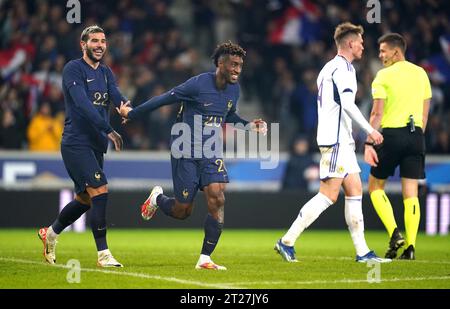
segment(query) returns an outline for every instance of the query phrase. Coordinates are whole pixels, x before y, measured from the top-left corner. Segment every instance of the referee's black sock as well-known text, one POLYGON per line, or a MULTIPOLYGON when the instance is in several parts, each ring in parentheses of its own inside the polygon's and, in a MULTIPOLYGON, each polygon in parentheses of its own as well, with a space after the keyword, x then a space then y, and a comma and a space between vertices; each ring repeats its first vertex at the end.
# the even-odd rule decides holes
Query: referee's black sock
POLYGON ((205 235, 201 252, 201 254, 210 256, 214 250, 217 244, 221 234, 223 226, 223 223, 220 223, 209 214, 208 214, 205 221, 204 227, 205 235))
POLYGON ((89 205, 85 205, 74 199, 64 207, 52 225, 52 229, 56 234, 60 234, 66 227, 70 225, 74 222, 91 207, 87 206, 89 205))
POLYGON ((106 208, 108 196, 108 193, 104 193, 91 198, 92 203, 91 220, 91 227, 96 244, 97 248, 97 251, 101 251, 107 249, 108 249, 106 238, 106 208))
POLYGON ((170 198, 162 194, 159 194, 156 199, 157 204, 160 209, 168 216, 171 216, 172 218, 172 210, 175 204, 175 198, 170 198))

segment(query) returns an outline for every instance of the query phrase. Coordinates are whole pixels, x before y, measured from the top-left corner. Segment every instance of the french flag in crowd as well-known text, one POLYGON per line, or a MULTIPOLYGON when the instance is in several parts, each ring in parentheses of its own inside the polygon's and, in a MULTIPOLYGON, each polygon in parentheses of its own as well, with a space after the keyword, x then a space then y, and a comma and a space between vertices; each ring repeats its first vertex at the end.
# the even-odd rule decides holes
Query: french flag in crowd
POLYGON ((430 78, 436 82, 441 83, 450 84, 450 35, 442 35, 439 39, 442 50, 442 53, 432 56, 424 61, 421 65, 425 70, 428 74, 430 78))
POLYGON ((318 7, 309 0, 291 0, 290 5, 286 7, 281 15, 272 21, 272 24, 268 39, 271 44, 277 44, 300 45, 313 41, 319 38, 320 30, 320 22, 319 24, 320 11, 318 7))

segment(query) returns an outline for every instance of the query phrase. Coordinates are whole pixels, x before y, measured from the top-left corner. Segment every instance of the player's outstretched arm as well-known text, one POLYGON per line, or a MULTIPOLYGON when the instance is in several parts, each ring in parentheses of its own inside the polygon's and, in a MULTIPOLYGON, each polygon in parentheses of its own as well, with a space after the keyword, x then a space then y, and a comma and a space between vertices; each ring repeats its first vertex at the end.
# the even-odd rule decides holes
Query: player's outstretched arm
POLYGON ((146 114, 153 111, 158 108, 164 105, 167 105, 179 102, 178 98, 172 90, 161 95, 154 97, 131 110, 127 114, 127 119, 133 120, 139 116, 139 115, 146 114))

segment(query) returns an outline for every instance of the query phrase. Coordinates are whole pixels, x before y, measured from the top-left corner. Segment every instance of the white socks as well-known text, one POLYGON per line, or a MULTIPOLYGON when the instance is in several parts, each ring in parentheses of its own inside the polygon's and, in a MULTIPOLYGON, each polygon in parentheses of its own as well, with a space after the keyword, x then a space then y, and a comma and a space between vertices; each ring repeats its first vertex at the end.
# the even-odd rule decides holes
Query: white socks
POLYGON ((211 261, 211 260, 210 256, 202 254, 201 253, 199 260, 200 263, 198 264, 210 263, 211 261))
POLYGON ((55 241, 58 236, 58 234, 56 234, 53 230, 51 225, 50 225, 47 230, 47 234, 46 235, 47 239, 51 242, 55 241))
POLYGON ((108 255, 112 255, 109 249, 105 249, 105 250, 98 251, 97 254, 98 252, 98 257, 100 258, 108 255))
POLYGON ((287 233, 282 237, 282 241, 284 245, 290 246, 294 246, 297 239, 304 230, 317 219, 322 212, 326 210, 329 206, 333 204, 331 200, 323 194, 319 192, 304 205, 301 209, 297 218, 293 223, 287 233))
POLYGON ((362 196, 353 196, 349 197, 345 196, 345 219, 348 226, 353 243, 356 250, 356 255, 363 256, 370 251, 366 243, 364 235, 364 225, 362 209, 362 196))

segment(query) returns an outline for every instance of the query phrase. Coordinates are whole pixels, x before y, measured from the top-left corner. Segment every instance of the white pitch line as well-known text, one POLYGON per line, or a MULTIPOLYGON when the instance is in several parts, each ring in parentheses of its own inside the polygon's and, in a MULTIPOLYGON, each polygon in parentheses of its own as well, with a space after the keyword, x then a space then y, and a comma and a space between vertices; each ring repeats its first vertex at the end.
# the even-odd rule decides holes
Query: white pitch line
MULTIPOLYGON (((436 260, 415 260, 411 261, 407 260, 394 259, 393 261, 397 261, 402 262, 414 264, 412 263, 422 263, 431 264, 429 263, 438 264, 450 264, 450 261, 436 260)), ((309 259, 320 259, 339 260, 355 260, 354 258, 348 257, 342 257, 322 256, 297 256, 299 260, 304 259, 302 258, 309 259)))
MULTIPOLYGON (((173 277, 166 277, 155 275, 151 275, 143 273, 137 273, 122 271, 107 270, 87 268, 80 268, 81 271, 88 272, 94 272, 108 274, 116 275, 133 277, 147 279, 158 280, 172 282, 188 285, 195 285, 208 288, 225 289, 241 289, 241 287, 237 287, 230 284, 219 284, 207 283, 196 281, 180 279, 173 277)), ((7 261, 17 263, 38 265, 50 267, 54 267, 66 269, 72 269, 64 264, 59 264, 49 265, 42 262, 21 259, 0 257, 0 261, 7 261)))
MULTIPOLYGON (((297 254, 297 259, 301 262, 302 260, 309 259, 319 259, 334 260, 351 261, 355 261, 355 258, 346 256, 307 256, 309 255, 302 256, 297 254)), ((392 261, 404 263, 409 263, 414 264, 412 263, 439 264, 450 264, 450 261, 438 260, 423 260, 417 259, 412 261, 406 260, 395 259, 392 261)), ((238 257, 261 257, 261 255, 255 254, 239 254, 238 257)), ((226 254, 222 254, 222 256, 227 256, 226 254)))
MULTIPOLYGON (((254 285, 263 284, 268 285, 291 284, 301 285, 324 284, 328 284, 351 283, 369 283, 367 279, 366 280, 360 279, 344 279, 340 280, 329 280, 331 281, 323 280, 301 281, 268 281, 248 282, 242 283, 248 285, 254 285)), ((392 282, 407 281, 420 281, 443 280, 450 280, 450 276, 433 276, 429 277, 416 277, 398 278, 384 279, 380 280, 380 283, 392 282)), ((227 282, 223 284, 228 284, 227 282)))

